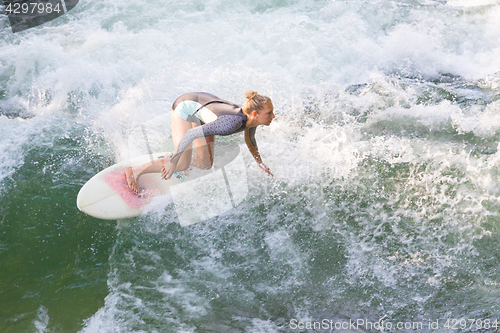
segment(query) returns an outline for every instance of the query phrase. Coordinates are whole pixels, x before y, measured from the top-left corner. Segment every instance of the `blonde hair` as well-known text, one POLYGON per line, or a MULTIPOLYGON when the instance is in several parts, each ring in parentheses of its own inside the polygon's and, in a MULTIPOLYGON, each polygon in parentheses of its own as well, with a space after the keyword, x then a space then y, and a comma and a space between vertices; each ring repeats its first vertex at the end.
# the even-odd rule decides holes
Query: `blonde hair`
POLYGON ((264 110, 265 105, 269 103, 272 103, 270 98, 266 96, 260 95, 255 91, 251 90, 250 90, 245 93, 245 98, 247 98, 247 101, 243 104, 242 109, 245 114, 249 115, 252 111, 255 111, 260 112, 263 108, 264 110))

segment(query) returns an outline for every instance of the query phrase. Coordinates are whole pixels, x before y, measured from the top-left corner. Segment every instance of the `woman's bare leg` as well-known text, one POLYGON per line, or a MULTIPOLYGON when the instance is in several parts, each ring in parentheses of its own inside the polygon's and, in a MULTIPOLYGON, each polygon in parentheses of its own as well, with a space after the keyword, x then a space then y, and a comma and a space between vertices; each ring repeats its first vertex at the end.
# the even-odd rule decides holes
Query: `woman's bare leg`
MULTIPOLYGON (((177 151, 180 142, 188 130, 192 128, 197 125, 180 118, 172 109, 171 115, 172 129, 172 138, 174 146, 175 151, 177 151)), ((192 147, 190 146, 182 153, 176 165, 175 171, 180 171, 185 170, 189 167, 191 163, 192 147)))
MULTIPOLYGON (((164 164, 170 160, 170 155, 163 158, 152 161, 139 166, 129 167, 125 170, 128 186, 134 193, 138 194, 140 190, 138 183, 139 178, 144 174, 149 173, 160 173, 164 164)), ((195 152, 193 162, 193 166, 203 169, 209 169, 213 166, 214 143, 214 136, 203 138, 198 138, 194 140, 195 152)), ((182 138, 188 130, 199 125, 193 124, 181 118, 173 110, 171 114, 172 124, 172 138, 176 152, 182 138)), ((192 148, 190 147, 183 152, 176 165, 176 171, 181 171, 185 170, 191 165, 192 155, 192 148)))
POLYGON ((193 156, 192 165, 198 168, 203 169, 209 169, 213 166, 214 143, 214 135, 209 137, 199 138, 194 140, 195 153, 193 156))
MULTIPOLYGON (((214 137, 204 137, 195 139, 193 142, 195 148, 195 152, 193 155, 192 147, 188 147, 182 154, 177 164, 175 171, 182 171, 187 169, 191 164, 196 167, 202 169, 210 169, 213 163, 214 137)), ((200 125, 192 123, 186 121, 173 112, 172 113, 172 137, 175 149, 176 150, 181 140, 189 129, 200 125)))
POLYGON ((160 173, 164 162, 169 161, 170 155, 158 159, 144 164, 139 166, 131 166, 125 169, 125 173, 128 185, 131 190, 136 194, 140 193, 140 189, 138 185, 138 181, 140 177, 144 174, 149 173, 160 173))

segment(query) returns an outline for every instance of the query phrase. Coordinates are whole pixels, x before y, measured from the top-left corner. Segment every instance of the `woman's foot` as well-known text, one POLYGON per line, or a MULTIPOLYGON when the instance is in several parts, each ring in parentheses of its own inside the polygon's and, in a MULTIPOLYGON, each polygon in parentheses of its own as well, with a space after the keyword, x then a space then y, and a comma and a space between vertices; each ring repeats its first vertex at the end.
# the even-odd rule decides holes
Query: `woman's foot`
POLYGON ((165 163, 169 162, 173 154, 171 153, 166 153, 171 156, 159 158, 153 161, 144 164, 139 166, 129 167, 125 169, 125 174, 127 182, 129 188, 134 194, 138 195, 142 192, 138 184, 139 179, 143 174, 152 173, 163 173, 163 167, 165 163))
POLYGON ((125 174, 127 182, 129 188, 133 193, 137 195, 140 193, 140 189, 138 185, 135 177, 133 172, 133 168, 131 167, 127 167, 125 170, 125 174))

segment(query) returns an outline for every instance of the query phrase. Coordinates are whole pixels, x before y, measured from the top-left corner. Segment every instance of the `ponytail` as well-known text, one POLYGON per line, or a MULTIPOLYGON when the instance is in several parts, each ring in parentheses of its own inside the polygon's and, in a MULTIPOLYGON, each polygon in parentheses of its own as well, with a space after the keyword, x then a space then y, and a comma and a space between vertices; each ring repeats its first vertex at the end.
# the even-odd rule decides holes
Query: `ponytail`
POLYGON ((266 104, 271 103, 271 99, 267 96, 259 95, 256 91, 250 90, 245 93, 245 98, 247 98, 247 100, 242 107, 243 112, 248 115, 252 112, 255 111, 259 112, 264 108, 266 104))

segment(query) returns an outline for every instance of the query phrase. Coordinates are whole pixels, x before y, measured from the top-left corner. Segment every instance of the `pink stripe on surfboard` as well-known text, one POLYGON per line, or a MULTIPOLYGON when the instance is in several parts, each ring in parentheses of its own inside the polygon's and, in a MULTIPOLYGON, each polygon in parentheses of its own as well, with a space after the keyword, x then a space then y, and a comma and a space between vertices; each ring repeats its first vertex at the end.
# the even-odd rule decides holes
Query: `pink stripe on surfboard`
POLYGON ((113 171, 105 175, 104 179, 109 186, 120 195, 123 200, 129 207, 134 209, 138 209, 142 207, 149 202, 148 198, 147 193, 142 194, 139 196, 135 195, 128 187, 124 170, 120 171, 113 171))

